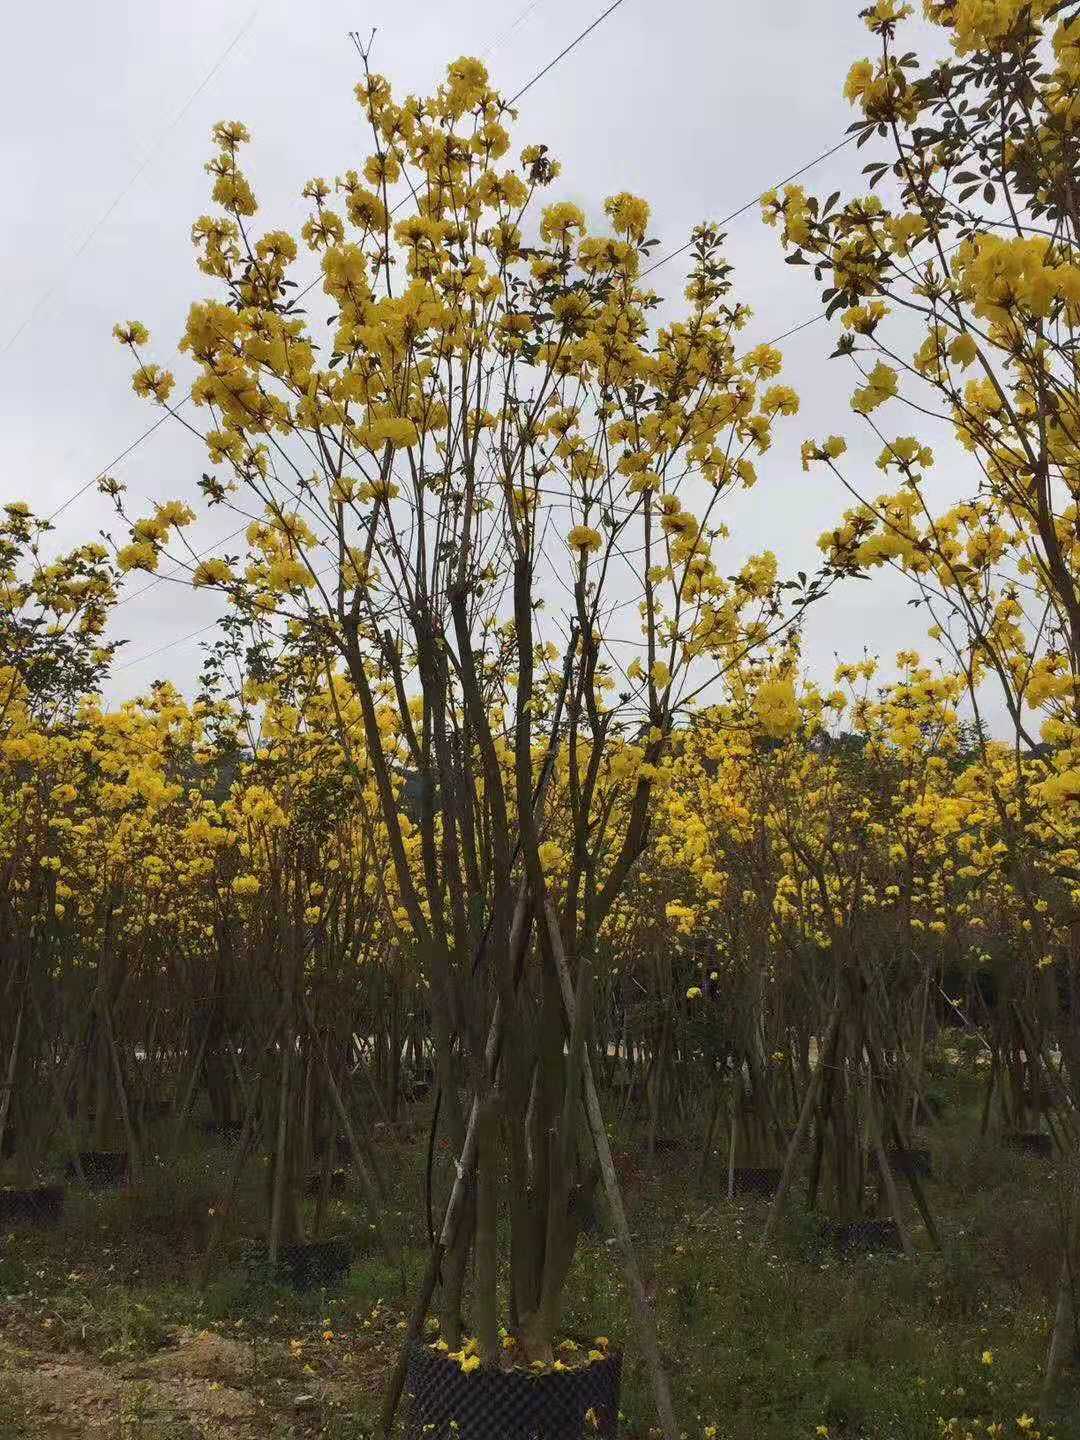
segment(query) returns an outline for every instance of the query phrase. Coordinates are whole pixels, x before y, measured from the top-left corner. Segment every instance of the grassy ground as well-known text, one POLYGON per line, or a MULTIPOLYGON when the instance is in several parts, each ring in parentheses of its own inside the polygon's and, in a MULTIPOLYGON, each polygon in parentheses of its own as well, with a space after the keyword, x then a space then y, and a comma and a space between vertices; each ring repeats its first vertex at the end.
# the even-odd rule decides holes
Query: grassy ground
MULTIPOLYGON (((1035 1435, 1016 1420, 1035 1414, 1060 1249, 1057 1211, 1065 1180, 1052 1164, 1018 1157, 973 1138, 972 1099, 958 1086, 946 1120, 929 1137, 936 1172, 926 1188, 943 1240, 938 1254, 917 1225, 918 1258, 880 1255, 841 1260, 827 1250, 796 1206, 776 1244, 761 1246, 762 1203, 729 1203, 723 1196, 722 1160, 699 1188, 697 1151, 665 1152, 657 1174, 629 1165, 628 1204, 686 1436, 754 1440, 851 1440, 960 1440, 999 1420, 1007 1436, 1035 1435)), ((151 1170, 143 1184, 121 1194, 70 1197, 61 1228, 0 1235, 0 1440, 22 1437, 169 1440, 325 1437, 352 1440, 372 1434, 384 1374, 400 1340, 404 1313, 424 1259, 419 1246, 420 1144, 387 1155, 397 1192, 396 1233, 404 1243, 402 1266, 391 1268, 373 1251, 362 1203, 348 1195, 336 1202, 330 1230, 354 1239, 359 1256, 340 1291, 297 1297, 246 1260, 238 1236, 230 1239, 202 1295, 189 1282, 219 1195, 225 1157, 212 1149, 151 1170)), ((634 1350, 617 1257, 601 1233, 584 1243, 567 1300, 567 1329, 624 1343, 623 1434, 646 1437, 653 1419, 646 1376, 634 1350)), ((1053 1415, 1037 1422, 1044 1435, 1080 1440, 1080 1386, 1069 1380, 1053 1415)), ((255 1214, 262 1183, 255 1174, 245 1201, 255 1214)))

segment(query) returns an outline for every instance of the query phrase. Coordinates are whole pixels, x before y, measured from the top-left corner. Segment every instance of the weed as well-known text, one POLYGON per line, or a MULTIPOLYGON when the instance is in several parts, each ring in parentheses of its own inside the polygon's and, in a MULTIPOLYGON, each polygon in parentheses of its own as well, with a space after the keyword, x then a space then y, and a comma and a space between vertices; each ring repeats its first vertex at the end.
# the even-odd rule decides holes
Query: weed
POLYGON ((26 1412, 21 1390, 18 1380, 0 1369, 0 1440, 22 1440, 30 1434, 26 1424, 26 1412))

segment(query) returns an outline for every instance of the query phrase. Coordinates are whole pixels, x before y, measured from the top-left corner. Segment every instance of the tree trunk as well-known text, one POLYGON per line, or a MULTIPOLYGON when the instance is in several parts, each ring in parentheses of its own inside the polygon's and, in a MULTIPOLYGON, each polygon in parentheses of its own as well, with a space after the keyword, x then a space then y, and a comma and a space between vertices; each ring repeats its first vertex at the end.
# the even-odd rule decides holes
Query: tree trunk
POLYGON ((827 1031, 820 1049, 817 1062, 806 1090, 796 1129, 788 1148, 779 1186, 771 1207, 762 1238, 762 1245, 768 1244, 773 1235, 790 1189, 799 1155, 803 1146, 825 1071, 832 1062, 842 1014, 842 1000, 839 992, 835 1000, 827 1031))

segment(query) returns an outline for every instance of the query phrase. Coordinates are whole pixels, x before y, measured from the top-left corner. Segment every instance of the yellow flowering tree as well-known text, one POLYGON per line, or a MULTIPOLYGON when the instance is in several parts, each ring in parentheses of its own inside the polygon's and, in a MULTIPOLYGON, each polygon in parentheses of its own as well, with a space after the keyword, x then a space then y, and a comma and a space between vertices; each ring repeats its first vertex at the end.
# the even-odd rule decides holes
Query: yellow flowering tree
MULTIPOLYGON (((256 194, 241 165, 245 127, 219 124, 209 169, 217 211, 192 227, 200 268, 219 293, 192 306, 180 349, 196 366, 189 396, 204 415, 210 468, 200 484, 204 500, 247 519, 247 556, 198 557, 175 547, 189 513, 181 503, 132 520, 119 565, 153 570, 169 546, 198 584, 220 589, 246 617, 280 627, 322 665, 328 686, 347 676, 387 839, 399 910, 429 990, 442 1119, 461 1162, 440 1238, 442 1335, 452 1353, 462 1353, 461 1285, 475 1243, 477 1347, 488 1365, 500 1356, 495 1289, 495 1214, 504 1179, 510 1181, 510 1321, 529 1361, 550 1361, 563 1287, 595 1167, 578 1136, 583 1103, 605 1168, 587 1050, 597 937, 647 840, 651 796, 679 708, 784 630, 828 580, 806 581, 786 611, 772 556, 725 578, 719 558, 726 497, 752 484, 775 423, 798 408, 773 347, 737 348, 747 309, 735 301, 715 228, 695 230, 684 310, 664 327, 651 322, 657 298, 643 280, 650 208, 627 192, 607 198, 599 231, 576 203, 541 199, 560 169, 544 145, 529 144, 511 161, 510 110, 477 60, 460 59, 432 97, 396 99, 387 80, 366 70, 356 92, 373 148, 360 168, 304 185, 311 210, 298 238, 256 228, 256 194), (324 306, 300 306, 294 275, 302 248, 320 263, 324 306)), ((174 378, 147 357, 147 332, 134 321, 116 329, 136 360, 135 390, 168 407, 174 378)))
POLYGON ((30 1081, 48 1062, 50 1035, 42 1016, 72 894, 61 872, 78 789, 70 782, 82 767, 77 735, 79 707, 104 674, 114 649, 102 637, 115 594, 115 575, 104 546, 92 542, 47 559, 50 525, 34 516, 26 503, 15 501, 0 510, 0 952, 5 959, 0 1026, 0 1145, 14 1147, 19 1168, 30 1169, 44 1139, 30 1081))

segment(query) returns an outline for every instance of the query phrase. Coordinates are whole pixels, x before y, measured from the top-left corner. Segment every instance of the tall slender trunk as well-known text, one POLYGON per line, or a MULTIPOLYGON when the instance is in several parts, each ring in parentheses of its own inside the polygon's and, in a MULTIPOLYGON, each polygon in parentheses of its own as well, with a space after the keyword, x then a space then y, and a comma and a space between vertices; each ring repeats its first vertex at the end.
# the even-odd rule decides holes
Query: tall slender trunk
POLYGON ((493 1095, 481 1102, 477 1162, 475 1253, 476 1257, 476 1330, 482 1358, 486 1365, 497 1364, 500 1348, 498 1329, 497 1290, 498 1260, 497 1226, 498 1210, 498 1103, 493 1095))
POLYGON ((273 1184, 268 1245, 270 1267, 276 1267, 285 1221, 286 1187, 288 1164, 287 1148, 289 1127, 290 1083, 294 1028, 290 1012, 282 1035, 279 1075, 278 1110, 273 1184))
POLYGON ((12 1097, 14 1092, 24 1015, 28 977, 24 981, 24 987, 17 1012, 14 1035, 9 1055, 4 1083, 0 1090, 0 1145, 4 1141, 12 1097))
POLYGON ((1063 1255, 1058 1284, 1054 1323, 1049 1344, 1040 1404, 1045 1408, 1049 1405, 1071 1346, 1075 1347, 1080 1317, 1077 1311, 1075 1266, 1080 1242, 1080 1194, 1075 1188, 1071 1198, 1071 1216, 1063 1237, 1063 1255))

